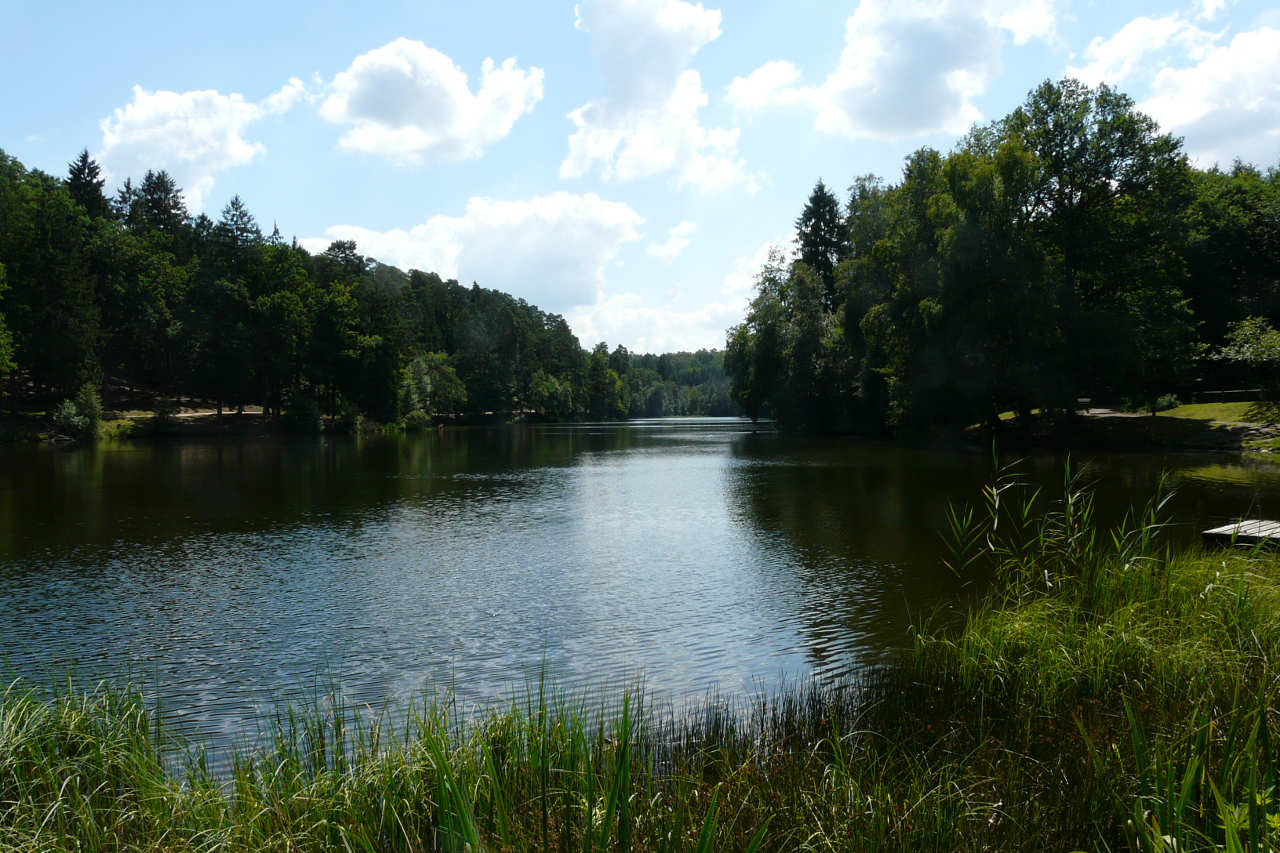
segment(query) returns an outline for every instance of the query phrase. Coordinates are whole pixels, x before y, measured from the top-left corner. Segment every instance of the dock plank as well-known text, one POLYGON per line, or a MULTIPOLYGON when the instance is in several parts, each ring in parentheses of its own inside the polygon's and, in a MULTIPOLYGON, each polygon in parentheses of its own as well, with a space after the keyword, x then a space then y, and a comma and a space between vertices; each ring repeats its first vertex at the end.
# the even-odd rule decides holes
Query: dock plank
POLYGON ((1206 541, 1215 543, 1252 545, 1262 543, 1280 545, 1280 521, 1261 519, 1245 519, 1240 521, 1203 531, 1203 536, 1206 541))

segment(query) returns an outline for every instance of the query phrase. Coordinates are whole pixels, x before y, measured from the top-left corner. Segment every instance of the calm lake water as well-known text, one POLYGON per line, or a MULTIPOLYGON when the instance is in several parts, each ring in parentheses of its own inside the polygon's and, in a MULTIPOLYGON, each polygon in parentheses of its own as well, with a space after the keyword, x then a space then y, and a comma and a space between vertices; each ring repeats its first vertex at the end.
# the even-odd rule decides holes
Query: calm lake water
MULTIPOLYGON (((467 709, 519 692, 540 674, 570 690, 610 690, 642 680, 649 697, 678 704, 714 692, 731 696, 805 678, 838 676, 879 661, 906 644, 912 618, 963 601, 961 583, 941 567, 938 535, 947 501, 972 499, 991 469, 987 454, 905 448, 854 440, 786 437, 738 420, 680 419, 597 425, 461 429, 404 438, 283 440, 0 450, 0 651, 10 672, 39 680, 71 672, 82 682, 127 674, 161 701, 169 719, 213 743, 239 738, 279 701, 304 699, 335 681, 349 700, 379 706, 434 689, 450 689, 467 709)), ((1104 519, 1149 495, 1162 468, 1174 473, 1176 536, 1193 541, 1199 528, 1239 516, 1280 514, 1280 464, 1198 455, 1088 455, 1104 519)), ((1062 458, 1046 455, 1027 461, 1030 476, 1051 486, 1061 480, 1062 458)))

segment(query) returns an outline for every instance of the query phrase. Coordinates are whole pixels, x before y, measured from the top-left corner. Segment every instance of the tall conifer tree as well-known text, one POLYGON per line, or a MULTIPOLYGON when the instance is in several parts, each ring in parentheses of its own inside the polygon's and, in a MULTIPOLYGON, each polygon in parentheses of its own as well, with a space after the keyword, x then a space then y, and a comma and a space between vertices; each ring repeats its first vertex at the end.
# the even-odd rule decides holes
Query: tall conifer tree
POLYGON ((796 240, 800 260, 818 274, 823 286, 823 305, 828 312, 834 311, 837 301, 835 289, 835 269, 846 253, 845 225, 842 219, 839 201, 826 187, 823 181, 819 179, 795 225, 797 233, 796 240))
POLYGON ((68 173, 67 186, 73 199, 84 208, 90 217, 95 219, 107 216, 110 212, 110 207, 104 192, 105 180, 102 176, 99 164, 91 158, 87 149, 83 149, 77 159, 68 165, 68 173))

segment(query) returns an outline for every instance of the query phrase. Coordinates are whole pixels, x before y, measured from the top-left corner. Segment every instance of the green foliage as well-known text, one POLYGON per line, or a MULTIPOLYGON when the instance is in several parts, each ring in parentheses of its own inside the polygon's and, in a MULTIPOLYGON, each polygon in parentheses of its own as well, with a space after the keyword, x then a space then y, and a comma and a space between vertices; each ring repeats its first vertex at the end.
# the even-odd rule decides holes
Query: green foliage
POLYGON ((1280 364, 1280 331, 1275 330, 1266 318, 1259 316, 1251 316, 1229 326, 1225 342, 1216 355, 1221 359, 1272 368, 1280 364))
POLYGON ((9 289, 4 296, 4 315, 12 335, 15 361, 37 391, 71 397, 82 384, 97 374, 99 336, 98 310, 87 269, 85 248, 90 221, 60 181, 38 171, 30 171, 0 152, 0 256, 9 289))
POLYGON ((80 416, 86 419, 91 432, 95 432, 102 418, 103 410, 101 399, 95 386, 91 383, 87 383, 79 389, 74 399, 75 406, 80 416))
POLYGON ((84 384, 73 398, 64 400, 56 407, 52 417, 53 427, 57 433, 69 437, 83 439, 96 437, 103 412, 101 400, 93 384, 84 384))
POLYGON ((531 377, 529 389, 526 398, 526 404, 535 411, 553 419, 569 419, 581 414, 581 404, 575 400, 575 389, 573 381, 551 375, 539 368, 531 377))
POLYGON ((55 410, 52 417, 53 427, 58 434, 70 437, 85 437, 88 432, 88 419, 79 413, 74 401, 68 399, 62 401, 55 410))
POLYGON ((68 165, 67 188, 72 197, 85 211, 91 219, 100 219, 110 214, 110 205, 104 194, 105 180, 102 176, 100 165, 90 157, 88 151, 84 148, 76 160, 68 165))
POLYGON ((610 420, 626 418, 630 407, 630 390, 628 385, 611 365, 611 357, 606 342, 600 342, 593 351, 588 361, 586 394, 587 398, 587 416, 594 420, 610 420))
POLYGON ((703 349, 693 352, 636 355, 630 354, 630 365, 625 374, 631 397, 630 417, 701 416, 733 416, 741 414, 741 410, 730 396, 730 383, 725 367, 724 351, 703 349))
POLYGON ((1130 398, 1154 409, 1159 398, 1205 380, 1223 381, 1204 360, 1200 311, 1214 311, 1210 346, 1222 340, 1230 318, 1280 292, 1267 223, 1274 220, 1276 181, 1239 166, 1230 176, 1193 170, 1179 144, 1116 90, 1065 80, 1040 84, 1011 115, 972 131, 946 156, 926 147, 907 157, 900 183, 887 187, 871 175, 858 178, 850 188, 841 250, 818 251, 818 211, 832 207, 821 183, 801 215, 801 257, 792 266, 775 257, 762 270, 746 321, 728 332, 725 357, 735 397, 753 417, 770 411, 786 426, 843 430, 996 424, 1001 411, 1070 413, 1081 396, 1114 404, 1130 398), (1225 271, 1244 269, 1227 292, 1211 291, 1188 271, 1208 268, 1212 256, 1225 271), (799 269, 809 269, 835 295, 815 311, 810 281, 799 269), (1209 233, 1233 235, 1229 252, 1210 251, 1209 233), (828 257, 843 257, 828 278, 828 257))
POLYGON ((1269 399, 1280 399, 1280 332, 1275 329, 1267 318, 1260 316, 1251 316, 1228 325, 1225 341, 1214 355, 1219 361, 1244 366, 1250 380, 1258 383, 1264 388, 1269 399))
POLYGON ((836 306, 835 268, 847 254, 846 225, 842 219, 839 202, 820 179, 815 186, 800 216, 795 223, 798 260, 805 264, 818 276, 822 286, 821 297, 828 312, 836 306))
POLYGON ((426 412, 420 409, 415 409, 408 412, 404 417, 404 429, 408 432, 419 432, 430 427, 432 423, 432 417, 426 412))
POLYGON ((405 370, 401 394, 401 408, 431 415, 461 411, 467 399, 466 387, 459 378, 446 355, 439 353, 427 353, 412 360, 405 370))
MULTIPOLYGON (((506 294, 416 271, 403 272, 360 255, 354 242, 338 240, 317 256, 281 240, 278 228, 266 239, 243 199, 234 195, 216 220, 188 214, 181 189, 166 171, 149 170, 140 181, 124 180, 111 204, 103 198, 100 168, 83 151, 62 183, 0 154, 0 288, 0 373, 20 397, 70 396, 84 381, 108 376, 114 384, 207 399, 221 412, 259 403, 269 416, 289 418, 289 401, 313 400, 337 426, 354 427, 356 414, 390 425, 415 408, 427 413, 532 412, 546 417, 573 418, 587 413, 587 357, 565 320, 506 294)), ((615 347, 610 368, 623 381, 600 411, 604 417, 626 417, 630 409, 629 352, 615 347)))
MULTIPOLYGON (((0 312, 0 381, 4 380, 16 366, 12 336, 5 323, 4 314, 0 312)), ((0 262, 0 301, 8 288, 5 281, 5 266, 0 262)), ((4 305, 1 300, 0 305, 4 305)))

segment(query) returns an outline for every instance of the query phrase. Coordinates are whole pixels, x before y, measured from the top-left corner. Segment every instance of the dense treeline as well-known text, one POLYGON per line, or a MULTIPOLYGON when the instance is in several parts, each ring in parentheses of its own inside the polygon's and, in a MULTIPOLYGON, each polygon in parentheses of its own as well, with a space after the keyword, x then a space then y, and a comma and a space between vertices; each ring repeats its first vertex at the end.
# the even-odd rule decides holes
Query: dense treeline
POLYGON ((1252 352, 1240 339, 1267 334, 1280 312, 1280 173, 1237 163, 1228 171, 1193 169, 1176 138, 1164 133, 1122 93, 1067 80, 1039 85, 1009 116, 971 131, 948 155, 925 147, 907 156, 901 182, 892 186, 871 175, 856 178, 844 207, 820 180, 797 221, 796 260, 777 255, 761 270, 747 319, 729 331, 726 358, 735 396, 752 416, 769 413, 791 426, 844 431, 994 422, 1000 412, 1070 412, 1082 397, 1111 404, 1152 406, 1160 395, 1226 382, 1257 381, 1259 377, 1223 371, 1233 353, 1252 352))
POLYGON ((725 368, 723 351, 702 349, 696 352, 632 355, 630 372, 631 386, 630 417, 653 417, 675 415, 733 416, 742 414, 740 408, 730 395, 730 383, 725 368))
POLYGON ((348 426, 360 415, 385 424, 405 419, 418 423, 437 413, 519 412, 558 419, 729 412, 731 406, 720 352, 634 357, 622 347, 585 352, 564 319, 506 294, 415 270, 408 273, 359 255, 355 243, 339 240, 317 255, 281 238, 278 228, 266 236, 239 196, 233 197, 217 221, 187 212, 180 188, 164 171, 150 171, 136 184, 129 179, 108 199, 100 169, 85 151, 71 164, 66 180, 30 169, 0 152, 0 376, 12 407, 23 401, 57 401, 106 385, 144 388, 170 398, 182 396, 208 401, 220 411, 253 404, 302 428, 318 428, 323 415, 348 426))

